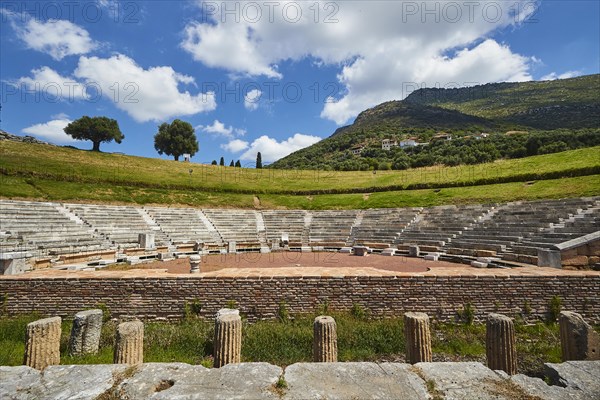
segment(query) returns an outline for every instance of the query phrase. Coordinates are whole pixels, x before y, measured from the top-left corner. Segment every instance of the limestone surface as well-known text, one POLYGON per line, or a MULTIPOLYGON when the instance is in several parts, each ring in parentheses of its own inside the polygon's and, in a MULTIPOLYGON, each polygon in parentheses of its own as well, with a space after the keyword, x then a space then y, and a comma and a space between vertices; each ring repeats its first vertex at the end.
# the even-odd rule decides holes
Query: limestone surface
POLYGON ((545 374, 550 377, 553 383, 582 391, 589 399, 596 399, 600 398, 600 361, 568 361, 560 364, 548 363, 545 364, 545 374))
POLYGON ((298 363, 287 367, 285 371, 285 380, 288 386, 288 390, 283 398, 293 400, 325 399, 329 400, 356 399, 427 399, 427 393, 425 382, 420 379, 418 375, 411 371, 411 366, 407 364, 381 364, 360 362, 358 363, 298 363))

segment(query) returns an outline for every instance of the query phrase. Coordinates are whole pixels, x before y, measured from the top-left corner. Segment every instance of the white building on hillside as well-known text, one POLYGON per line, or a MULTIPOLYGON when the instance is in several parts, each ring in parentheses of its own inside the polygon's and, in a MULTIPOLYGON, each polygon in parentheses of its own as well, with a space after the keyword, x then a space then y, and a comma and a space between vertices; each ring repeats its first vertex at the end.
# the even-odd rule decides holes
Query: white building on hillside
POLYGON ((411 138, 412 139, 407 139, 400 142, 399 146, 402 148, 411 147, 415 147, 419 144, 415 140, 411 138))
POLYGON ((398 142, 394 140, 389 139, 385 139, 383 140, 382 141, 382 149, 387 151, 391 150, 392 147, 396 147, 398 146, 398 142))

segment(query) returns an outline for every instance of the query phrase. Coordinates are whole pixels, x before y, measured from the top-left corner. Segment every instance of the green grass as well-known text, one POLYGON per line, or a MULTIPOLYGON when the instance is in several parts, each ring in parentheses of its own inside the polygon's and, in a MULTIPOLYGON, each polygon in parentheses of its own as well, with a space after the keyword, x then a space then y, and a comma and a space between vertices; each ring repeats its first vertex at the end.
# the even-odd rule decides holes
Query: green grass
MULTIPOLYGON (((299 315, 287 322, 275 321, 263 321, 251 324, 244 321, 243 332, 242 361, 247 362, 266 362, 284 367, 297 362, 308 362, 312 360, 312 325, 315 315, 299 315)), ((348 313, 332 312, 337 324, 339 361, 403 361, 405 349, 402 318, 374 319, 366 316, 356 317, 348 313)), ((145 323, 144 352, 144 362, 182 362, 212 367, 213 336, 214 332, 212 323, 201 319, 190 318, 174 323, 149 321, 145 323)), ((515 322, 519 372, 541 377, 544 362, 560 362, 560 342, 557 324, 538 324, 524 325, 518 318, 515 322)), ((435 323, 431 325, 434 359, 465 361, 473 360, 485 362, 485 324, 471 324, 435 323)), ((39 318, 36 314, 12 318, 0 317, 0 365, 21 365, 23 360, 26 324, 39 318)), ((68 340, 72 322, 63 320, 61 346, 61 365, 112 363, 115 322, 110 321, 103 326, 99 354, 80 357, 71 357, 67 355, 68 340)))
MULTIPOLYGON (((52 146, 3 141, 0 144, 0 168, 4 175, 53 181, 60 185, 64 182, 98 185, 136 187, 142 189, 180 189, 190 191, 203 192, 206 197, 212 192, 217 193, 276 194, 317 193, 353 191, 396 190, 402 188, 417 188, 421 185, 430 185, 438 187, 459 186, 554 177, 576 175, 588 175, 600 167, 599 147, 589 148, 512 160, 501 160, 493 163, 470 166, 418 168, 404 171, 352 172, 332 171, 256 170, 252 169, 212 166, 114 154, 92 152, 52 146), (189 169, 194 170, 190 176, 189 169)), ((73 190, 65 190, 65 196, 74 196, 77 192, 73 190)), ((4 189, 0 194, 4 196, 15 195, 4 189)), ((23 192, 32 190, 23 188, 11 191, 23 192)))
POLYGON ((258 170, 208 166, 137 157, 81 151, 67 148, 2 141, 0 145, 0 198, 31 199, 68 202, 73 201, 107 203, 178 205, 217 208, 221 207, 254 208, 257 196, 262 208, 319 209, 352 209, 424 206, 451 204, 484 203, 600 195, 600 174, 586 174, 600 168, 599 147, 473 166, 423 168, 404 171, 350 172, 258 170), (195 169, 190 178, 189 168, 195 169), (565 175, 559 179, 547 179, 565 175), (418 188, 429 185, 433 188, 418 188))
MULTIPOLYGON (((381 192, 371 193, 301 196, 264 194, 259 196, 261 207, 268 208, 309 209, 313 210, 328 209, 354 209, 404 207, 422 207, 451 204, 474 204, 504 202, 519 200, 557 199, 562 198, 600 195, 600 174, 580 177, 537 181, 528 183, 519 182, 500 184, 434 189, 427 189, 381 192)), ((107 184, 63 182, 34 178, 27 178, 28 184, 24 178, 10 177, 16 184, 9 189, 13 195, 0 195, 2 197, 16 199, 33 199, 49 201, 76 202, 115 203, 147 205, 153 204, 164 205, 178 205, 211 208, 254 208, 254 195, 222 192, 204 192, 184 190, 150 189, 107 184)), ((5 192, 5 186, 1 186, 0 193, 5 192)))

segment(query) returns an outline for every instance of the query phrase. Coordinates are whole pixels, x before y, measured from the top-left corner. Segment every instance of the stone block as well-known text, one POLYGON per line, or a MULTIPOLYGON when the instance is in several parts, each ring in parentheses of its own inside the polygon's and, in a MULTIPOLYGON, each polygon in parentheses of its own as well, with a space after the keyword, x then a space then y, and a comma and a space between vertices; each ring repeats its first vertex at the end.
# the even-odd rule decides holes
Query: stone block
POLYGON ((439 254, 437 253, 430 253, 426 255, 425 254, 424 259, 427 260, 434 261, 438 261, 439 257, 439 254))
POLYGON ((476 253, 475 253, 477 257, 495 257, 497 253, 495 252, 497 251, 485 250, 476 250, 476 253))
POLYGON ((562 257, 562 265, 565 266, 572 266, 581 267, 589 265, 589 260, 587 256, 580 255, 567 258, 562 257))
POLYGON ((288 366, 285 371, 285 379, 289 388, 283 398, 289 400, 324 399, 331 400, 370 399, 429 399, 425 383, 413 370, 409 364, 385 363, 355 362, 351 363, 299 363, 288 366))
POLYGON ((562 268, 561 255, 560 251, 545 249, 538 249, 538 267, 562 268))

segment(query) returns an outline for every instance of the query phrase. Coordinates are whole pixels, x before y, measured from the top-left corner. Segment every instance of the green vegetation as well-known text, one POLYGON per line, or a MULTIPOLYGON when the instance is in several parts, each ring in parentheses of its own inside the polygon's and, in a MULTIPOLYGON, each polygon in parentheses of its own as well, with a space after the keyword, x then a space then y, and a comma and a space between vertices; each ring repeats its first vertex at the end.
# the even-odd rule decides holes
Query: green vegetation
POLYGON ((231 207, 254 208, 254 195, 260 195, 261 206, 265 208, 302 208, 306 209, 395 207, 474 203, 596 195, 600 194, 598 147, 470 166, 416 168, 403 171, 354 172, 320 171, 298 171, 223 167, 76 150, 62 147, 6 141, 0 141, 0 196, 7 198, 21 198, 57 201, 84 201, 147 204, 176 204, 209 207, 231 207))
POLYGON ((553 323, 557 321, 559 317, 560 313, 562 309, 562 300, 559 296, 555 295, 550 299, 549 304, 549 322, 553 323))
POLYGON ((176 119, 170 124, 166 123, 160 124, 158 133, 154 137, 154 146, 158 153, 173 156, 175 161, 178 161, 180 156, 187 153, 193 156, 199 150, 198 142, 192 126, 189 122, 186 122, 176 119))
POLYGON ((600 130, 598 124, 600 117, 600 74, 576 78, 546 82, 501 83, 458 89, 421 89, 414 92, 403 101, 390 101, 362 112, 351 125, 339 129, 330 137, 275 162, 271 167, 276 168, 351 170, 396 170, 441 164, 450 166, 488 162, 504 158, 516 158, 600 145, 600 130), (427 145, 405 148, 393 147, 387 151, 382 149, 382 139, 400 141, 410 139, 427 145), (433 140, 438 133, 451 134, 452 140, 433 140), (362 148, 360 155, 352 154, 352 148, 362 148))
MULTIPOLYGON (((297 315, 284 322, 277 320, 252 323, 244 322, 242 358, 244 362, 266 362, 283 366, 312 359, 312 325, 315 315, 297 315)), ((391 361, 400 362, 404 360, 405 345, 402 318, 376 319, 344 313, 333 312, 332 316, 336 319, 338 336, 338 357, 340 361, 391 361)), ((146 362, 182 362, 212 367, 212 360, 214 327, 212 323, 198 318, 191 318, 175 323, 145 322, 144 357, 146 362)), ((557 324, 525 324, 518 319, 515 324, 520 372, 541 377, 543 362, 560 362, 560 342, 557 324)), ((476 323, 470 325, 433 322, 432 327, 432 346, 435 360, 465 360, 485 361, 485 325, 476 323)), ((26 324, 40 318, 37 314, 10 318, 0 318, 0 365, 21 365, 23 359, 26 324)), ((71 357, 66 354, 71 327, 71 321, 65 320, 62 327, 61 350, 61 364, 112 363, 115 322, 111 320, 103 325, 99 354, 80 357, 71 357)), ((600 325, 595 328, 600 332, 600 325)))
POLYGON ((84 116, 70 123, 64 129, 65 133, 77 140, 90 140, 93 144, 93 151, 100 151, 100 143, 114 141, 120 144, 124 138, 124 136, 120 130, 116 120, 105 117, 92 117, 84 116))

